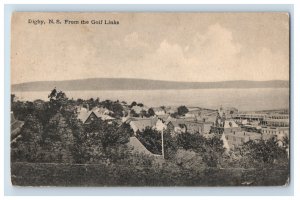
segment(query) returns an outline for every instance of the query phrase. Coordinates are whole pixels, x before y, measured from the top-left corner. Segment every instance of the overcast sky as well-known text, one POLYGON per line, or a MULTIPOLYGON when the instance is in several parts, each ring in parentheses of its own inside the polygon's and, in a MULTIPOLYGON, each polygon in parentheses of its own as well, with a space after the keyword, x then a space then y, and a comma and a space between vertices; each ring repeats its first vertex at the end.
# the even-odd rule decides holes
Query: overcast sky
POLYGON ((12 43, 11 50, 12 58, 11 62, 12 84, 17 83, 48 80, 65 80, 103 77, 122 78, 136 78, 181 81, 200 81, 249 80, 289 80, 289 19, 287 14, 281 13, 239 13, 233 14, 217 13, 180 14, 176 13, 162 14, 92 14, 22 13, 12 17, 12 43), (120 25, 64 25, 64 19, 75 20, 105 20, 113 19, 119 21, 120 25), (48 22, 48 18, 62 20, 62 25, 34 25, 28 23, 28 19, 39 19, 48 22))

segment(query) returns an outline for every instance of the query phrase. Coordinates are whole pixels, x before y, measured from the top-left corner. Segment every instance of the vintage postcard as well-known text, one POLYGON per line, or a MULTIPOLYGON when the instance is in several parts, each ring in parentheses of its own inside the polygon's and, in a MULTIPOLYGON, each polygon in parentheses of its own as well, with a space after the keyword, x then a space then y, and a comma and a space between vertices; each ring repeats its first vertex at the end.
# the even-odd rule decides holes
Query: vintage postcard
POLYGON ((14 12, 11 18, 11 179, 12 185, 29 186, 284 186, 289 184, 290 170, 289 148, 290 140, 289 35, 289 14, 277 12, 251 13, 128 13, 14 12))

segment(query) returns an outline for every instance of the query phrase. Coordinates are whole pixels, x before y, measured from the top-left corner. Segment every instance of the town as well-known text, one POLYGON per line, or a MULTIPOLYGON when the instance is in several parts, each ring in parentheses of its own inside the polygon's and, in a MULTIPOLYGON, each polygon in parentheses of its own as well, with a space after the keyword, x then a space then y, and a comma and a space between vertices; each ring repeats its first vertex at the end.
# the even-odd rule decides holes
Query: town
MULTIPOLYGON (((251 168, 267 170, 271 167, 288 168, 289 164, 289 109, 257 111, 240 111, 236 108, 219 105, 214 109, 183 105, 179 106, 162 105, 158 107, 150 107, 139 102, 112 101, 108 100, 100 101, 99 98, 86 100, 79 99, 75 100, 67 98, 63 92, 55 89, 49 95, 49 101, 36 100, 32 102, 20 102, 12 94, 11 129, 11 158, 13 163, 38 163, 101 164, 105 163, 106 167, 124 160, 133 159, 130 163, 137 167, 142 162, 149 161, 147 165, 142 164, 142 169, 153 167, 155 171, 159 169, 178 168, 177 174, 185 170, 190 171, 204 169, 221 169, 226 168, 230 169, 251 168)), ((240 180, 240 185, 258 185, 267 183, 253 180, 240 180)), ((133 182, 133 186, 146 184, 133 182)), ((202 183, 194 182, 187 184, 198 185, 202 183)), ((286 182, 286 173, 282 178, 286 182)), ((114 184, 121 185, 120 181, 114 184)), ((180 182, 173 185, 180 185, 180 182)), ((18 179, 14 180, 18 184, 18 179)))
POLYGON ((91 123, 91 121, 100 119, 109 123, 113 122, 129 124, 134 132, 134 138, 138 132, 142 132, 147 128, 155 129, 161 132, 165 131, 170 132, 173 137, 179 134, 186 133, 198 134, 207 137, 212 137, 216 135, 220 135, 226 149, 227 150, 233 149, 240 146, 244 143, 250 140, 270 139, 272 137, 276 137, 278 144, 282 146, 286 138, 289 138, 289 115, 287 109, 266 111, 248 112, 239 112, 235 107, 225 108, 221 106, 215 110, 197 107, 188 107, 184 106, 176 107, 148 107, 142 104, 136 104, 134 101, 130 106, 123 102, 121 104, 124 110, 124 117, 118 119, 113 117, 113 111, 103 107, 94 107, 90 109, 88 105, 81 105, 76 108, 78 113, 78 119, 85 124, 91 123))

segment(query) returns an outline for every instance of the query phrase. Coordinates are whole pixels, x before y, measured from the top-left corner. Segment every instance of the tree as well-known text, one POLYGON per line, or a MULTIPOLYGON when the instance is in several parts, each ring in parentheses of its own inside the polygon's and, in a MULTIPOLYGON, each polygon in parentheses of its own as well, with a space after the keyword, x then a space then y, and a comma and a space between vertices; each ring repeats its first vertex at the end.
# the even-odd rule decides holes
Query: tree
POLYGON ((55 87, 48 96, 50 103, 50 108, 53 113, 55 113, 60 111, 64 108, 63 107, 67 105, 68 99, 65 93, 61 91, 57 91, 55 87))
POLYGON ((222 159, 225 149, 223 148, 223 144, 222 139, 221 141, 219 137, 206 138, 198 134, 193 134, 186 132, 188 133, 184 133, 177 135, 177 143, 178 147, 180 147, 186 150, 191 150, 195 152, 200 154, 202 156, 202 160, 210 167, 217 167, 220 163, 222 159))
POLYGON ((173 112, 175 113, 172 113, 169 115, 173 118, 177 118, 179 116, 178 112, 173 112))
POLYGON ((15 100, 16 96, 15 94, 11 94, 11 106, 15 100))
POLYGON ((50 119, 47 126, 46 125, 45 130, 43 133, 43 145, 45 152, 45 161, 48 162, 60 162, 69 163, 73 162, 73 154, 74 142, 74 138, 72 130, 69 125, 67 119, 61 114, 63 113, 58 113, 51 117, 50 119))
POLYGON ((197 134, 192 134, 188 132, 184 133, 182 133, 177 135, 176 139, 178 147, 181 147, 186 150, 191 150, 191 149, 195 151, 199 151, 199 148, 204 148, 203 146, 205 142, 205 138, 197 134))
POLYGON ((139 140, 151 153, 156 154, 162 154, 162 142, 161 133, 155 129, 153 129, 150 127, 146 127, 144 131, 140 132, 137 132, 137 137, 139 140))
POLYGON ((131 116, 135 117, 139 117, 139 115, 134 111, 136 110, 131 110, 130 113, 131 116))
POLYGON ((101 160, 112 159, 112 157, 116 157, 119 151, 116 149, 123 148, 123 145, 129 142, 129 137, 133 134, 131 129, 128 124, 123 124, 119 127, 116 123, 108 124, 100 119, 93 121, 89 124, 84 125, 84 129, 85 139, 83 146, 85 152, 85 156, 88 161, 96 162, 101 160))
POLYGON ((288 164, 288 156, 286 151, 284 147, 279 146, 275 137, 273 137, 267 140, 259 140, 255 141, 251 140, 245 143, 240 150, 241 151, 242 161, 241 163, 246 167, 256 167, 273 166, 275 162, 279 165, 283 165, 287 166, 288 164))
POLYGON ((179 106, 177 109, 179 115, 183 116, 184 115, 187 113, 188 113, 189 110, 188 109, 186 106, 179 106))
POLYGON ((225 150, 223 146, 223 142, 219 137, 215 136, 214 137, 206 139, 204 144, 204 148, 203 149, 202 147, 200 152, 203 153, 202 160, 210 167, 218 167, 221 163, 225 150))
POLYGON ((41 144, 43 129, 42 125, 35 116, 32 115, 28 115, 22 128, 21 129, 20 133, 21 137, 17 142, 16 146, 12 146, 12 160, 17 160, 30 162, 34 162, 38 161, 41 149, 41 144))
POLYGON ((137 106, 141 107, 145 106, 141 103, 138 103, 137 106))
POLYGON ((152 109, 154 108, 149 108, 148 111, 149 116, 154 116, 155 114, 154 110, 152 109))
POLYGON ((174 159, 174 158, 176 154, 177 149, 178 151, 178 145, 177 147, 176 139, 172 137, 170 132, 166 131, 163 132, 164 136, 163 134, 164 140, 164 151, 165 159, 171 160, 169 159, 174 159))
POLYGON ((143 109, 140 113, 140 116, 143 117, 148 117, 148 113, 144 110, 143 109))
POLYGON ((130 106, 131 107, 136 106, 138 104, 134 101, 133 101, 130 106))

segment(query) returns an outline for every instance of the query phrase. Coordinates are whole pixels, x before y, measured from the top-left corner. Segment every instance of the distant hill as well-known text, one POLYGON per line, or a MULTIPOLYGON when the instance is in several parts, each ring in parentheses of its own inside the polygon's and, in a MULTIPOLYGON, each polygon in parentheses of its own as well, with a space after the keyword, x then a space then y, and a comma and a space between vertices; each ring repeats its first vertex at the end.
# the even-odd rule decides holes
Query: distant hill
POLYGON ((233 81, 211 82, 184 82, 166 81, 154 80, 140 79, 118 78, 92 78, 90 79, 69 80, 61 81, 44 81, 30 82, 12 85, 12 91, 49 91, 55 87, 59 89, 64 91, 81 90, 153 90, 176 89, 199 89, 222 88, 289 88, 289 81, 276 80, 268 81, 233 81))

